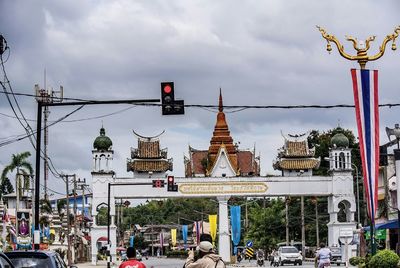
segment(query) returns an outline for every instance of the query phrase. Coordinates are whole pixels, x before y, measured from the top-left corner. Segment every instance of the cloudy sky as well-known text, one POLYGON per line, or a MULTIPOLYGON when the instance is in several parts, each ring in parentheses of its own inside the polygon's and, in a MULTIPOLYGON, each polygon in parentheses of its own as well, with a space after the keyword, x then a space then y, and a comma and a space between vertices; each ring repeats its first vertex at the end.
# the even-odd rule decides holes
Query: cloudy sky
MULTIPOLYGON (((10 48, 3 56, 8 77, 15 92, 33 94, 34 84, 44 87, 44 70, 46 70, 46 85, 56 90, 62 85, 65 97, 99 100, 122 99, 160 99, 160 81, 175 81, 175 96, 185 100, 185 104, 200 104, 217 105, 219 91, 221 87, 225 105, 274 105, 353 104, 350 68, 357 68, 357 63, 340 58, 335 46, 331 54, 326 51, 326 43, 314 25, 320 25, 339 38, 350 53, 354 53, 344 35, 351 35, 362 40, 373 34, 377 36, 370 53, 375 54, 384 37, 399 24, 400 1, 309 1, 295 0, 257 1, 229 0, 216 1, 158 0, 133 0, 44 1, 0 0, 0 33, 5 37, 10 48)), ((184 116, 162 116, 160 107, 138 107, 127 105, 86 106, 67 119, 75 122, 60 122, 49 129, 49 155, 58 171, 89 179, 92 166, 91 146, 103 123, 107 134, 113 141, 115 153, 114 167, 118 177, 133 176, 126 172, 126 160, 130 155, 130 147, 136 147, 137 141, 132 133, 132 129, 145 136, 152 136, 166 130, 161 139, 162 147, 168 147, 169 156, 174 158, 174 176, 184 176, 183 155, 187 155, 188 145, 198 149, 207 149, 217 117, 214 110, 188 107, 184 116)), ((253 148, 261 155, 261 175, 276 173, 271 166, 277 151, 283 142, 280 132, 296 134, 312 129, 327 130, 339 125, 355 130, 354 109, 310 110, 249 109, 241 111, 225 110, 233 141, 240 142, 240 149, 253 148)), ((381 59, 366 66, 380 71, 380 103, 400 103, 399 90, 399 72, 400 52, 388 49, 381 59)), ((0 142, 11 136, 24 133, 23 128, 14 117, 5 95, 0 94, 0 142)), ((0 147, 0 169, 10 162, 11 155, 29 150, 34 154, 33 147, 25 140, 0 147)), ((399 122, 399 108, 381 108, 381 143, 388 142, 383 128, 399 122)), ((34 120, 36 116, 36 102, 32 97, 17 97, 25 117, 34 120)), ((52 107, 49 120, 55 120, 72 111, 75 107, 52 107)), ((59 192, 64 192, 60 179, 50 176, 49 187, 59 192)), ((36 127, 35 121, 31 121, 32 128, 36 127)), ((30 160, 34 165, 35 159, 31 156, 30 160)))

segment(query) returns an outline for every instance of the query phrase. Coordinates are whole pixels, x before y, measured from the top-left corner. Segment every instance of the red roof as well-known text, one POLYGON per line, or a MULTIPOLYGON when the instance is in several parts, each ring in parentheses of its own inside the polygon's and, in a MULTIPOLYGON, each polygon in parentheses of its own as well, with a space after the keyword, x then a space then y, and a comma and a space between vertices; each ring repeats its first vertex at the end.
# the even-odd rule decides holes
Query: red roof
MULTIPOLYGON (((241 175, 246 176, 250 175, 255 176, 259 176, 259 168, 257 163, 254 159, 253 153, 250 151, 238 151, 237 153, 238 163, 238 167, 240 170, 241 175)), ((203 158, 207 158, 208 151, 204 150, 191 150, 190 153, 192 162, 186 163, 186 177, 190 177, 197 174, 205 174, 204 168, 201 162, 203 158)))

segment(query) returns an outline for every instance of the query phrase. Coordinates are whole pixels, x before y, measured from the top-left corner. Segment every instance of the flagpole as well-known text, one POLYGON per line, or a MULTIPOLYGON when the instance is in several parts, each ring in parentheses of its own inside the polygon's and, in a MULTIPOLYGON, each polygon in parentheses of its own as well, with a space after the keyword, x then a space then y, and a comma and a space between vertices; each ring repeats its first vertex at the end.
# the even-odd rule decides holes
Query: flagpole
MULTIPOLYGON (((390 41, 392 42, 391 50, 396 50, 396 46, 395 41, 400 33, 400 26, 397 26, 392 34, 386 36, 379 48, 379 52, 374 55, 368 55, 367 53, 370 47, 370 43, 375 40, 375 36, 371 36, 366 39, 364 43, 360 42, 355 38, 351 36, 346 36, 346 40, 352 42, 353 48, 357 51, 357 55, 351 55, 344 51, 344 47, 336 37, 327 33, 326 30, 319 26, 317 27, 322 36, 327 42, 327 50, 329 54, 332 49, 330 42, 333 42, 336 46, 340 55, 346 59, 358 62, 361 70, 365 70, 366 64, 369 61, 374 61, 382 57, 385 51, 387 43, 390 41)), ((368 197, 373 200, 367 200, 371 203, 369 212, 371 220, 370 228, 371 246, 371 254, 374 255, 376 254, 375 225, 375 200, 373 196, 368 197)), ((370 179, 376 181, 375 174, 369 174, 371 177, 370 179)), ((374 190, 369 193, 375 195, 374 190)), ((379 158, 375 159, 379 164, 379 158)), ((375 165, 378 163, 371 163, 371 165, 375 165)), ((368 175, 368 171, 363 173, 368 175)), ((366 167, 365 163, 363 166, 366 167)), ((370 187, 374 185, 371 184, 370 187)))

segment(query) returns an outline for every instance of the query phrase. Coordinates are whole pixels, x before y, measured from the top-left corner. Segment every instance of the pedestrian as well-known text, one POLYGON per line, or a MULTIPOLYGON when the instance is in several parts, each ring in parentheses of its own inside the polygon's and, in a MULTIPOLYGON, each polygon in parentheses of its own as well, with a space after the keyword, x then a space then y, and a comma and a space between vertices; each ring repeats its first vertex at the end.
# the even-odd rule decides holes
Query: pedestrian
POLYGON ((332 254, 329 248, 325 247, 325 243, 321 242, 320 245, 320 249, 317 251, 316 258, 318 261, 318 268, 324 267, 324 264, 330 264, 330 260, 332 256, 332 254))
POLYGON ((125 261, 120 264, 119 268, 146 268, 145 264, 144 264, 136 259, 136 249, 133 247, 128 247, 126 253, 128 260, 125 261))
POLYGON ((215 253, 212 243, 208 241, 201 241, 198 247, 199 252, 199 256, 200 258, 196 261, 194 261, 194 251, 192 250, 190 251, 184 267, 187 268, 225 268, 226 266, 222 259, 219 255, 215 253))

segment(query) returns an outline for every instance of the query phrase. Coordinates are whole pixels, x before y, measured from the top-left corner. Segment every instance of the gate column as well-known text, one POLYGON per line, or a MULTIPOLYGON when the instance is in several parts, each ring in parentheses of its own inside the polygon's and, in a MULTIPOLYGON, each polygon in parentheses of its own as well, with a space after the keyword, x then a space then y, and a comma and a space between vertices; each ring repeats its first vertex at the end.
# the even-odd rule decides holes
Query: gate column
POLYGON ((223 196, 221 197, 217 197, 217 199, 219 203, 219 244, 218 242, 219 248, 219 254, 223 260, 225 262, 230 263, 231 250, 230 247, 231 245, 229 231, 228 209, 228 201, 230 197, 228 196, 223 196))

